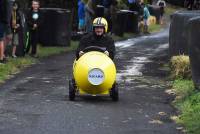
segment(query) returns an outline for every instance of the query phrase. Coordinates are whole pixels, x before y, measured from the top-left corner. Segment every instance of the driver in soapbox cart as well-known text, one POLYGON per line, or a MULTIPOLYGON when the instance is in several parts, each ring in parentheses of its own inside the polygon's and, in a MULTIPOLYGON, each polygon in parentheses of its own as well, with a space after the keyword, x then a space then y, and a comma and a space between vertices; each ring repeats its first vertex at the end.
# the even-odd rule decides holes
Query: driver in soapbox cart
POLYGON ((93 22, 93 32, 88 34, 81 39, 80 42, 79 46, 76 52, 76 57, 79 58, 84 53, 83 50, 88 47, 93 46, 101 47, 106 49, 104 53, 107 54, 112 60, 114 57, 115 51, 115 47, 113 39, 106 34, 108 29, 108 25, 107 20, 101 17, 97 17, 93 22))
POLYGON ((108 29, 108 25, 107 20, 101 17, 97 17, 93 22, 93 32, 86 35, 82 38, 76 52, 76 59, 73 66, 73 77, 74 78, 69 81, 69 98, 70 100, 74 100, 77 93, 80 95, 94 95, 92 96, 101 95, 110 95, 110 97, 115 101, 119 100, 118 99, 118 91, 116 81, 116 69, 115 65, 113 61, 115 53, 115 47, 113 39, 107 35, 106 34, 106 33, 108 29))

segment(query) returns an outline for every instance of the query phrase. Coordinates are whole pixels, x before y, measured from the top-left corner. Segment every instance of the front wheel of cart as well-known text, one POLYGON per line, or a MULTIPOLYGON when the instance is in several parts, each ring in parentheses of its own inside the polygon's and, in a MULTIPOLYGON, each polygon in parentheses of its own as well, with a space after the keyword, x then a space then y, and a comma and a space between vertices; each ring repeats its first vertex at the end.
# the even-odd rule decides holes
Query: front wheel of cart
POLYGON ((69 84, 69 99, 70 101, 74 101, 75 99, 75 91, 76 93, 75 88, 73 83, 70 79, 69 84))
POLYGON ((115 83, 112 88, 110 92, 110 95, 113 101, 118 101, 119 99, 118 87, 119 86, 115 83))

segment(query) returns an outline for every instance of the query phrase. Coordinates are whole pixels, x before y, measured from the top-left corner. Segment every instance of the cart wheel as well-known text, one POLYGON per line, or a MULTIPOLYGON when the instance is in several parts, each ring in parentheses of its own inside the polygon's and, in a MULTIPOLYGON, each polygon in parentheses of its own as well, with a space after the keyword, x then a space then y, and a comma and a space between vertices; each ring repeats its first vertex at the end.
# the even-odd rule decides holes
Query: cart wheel
POLYGON ((69 84, 69 100, 73 101, 74 99, 75 101, 75 88, 73 83, 70 79, 69 84))
POLYGON ((115 83, 112 88, 110 92, 110 95, 113 101, 118 101, 119 99, 118 89, 118 85, 115 83))

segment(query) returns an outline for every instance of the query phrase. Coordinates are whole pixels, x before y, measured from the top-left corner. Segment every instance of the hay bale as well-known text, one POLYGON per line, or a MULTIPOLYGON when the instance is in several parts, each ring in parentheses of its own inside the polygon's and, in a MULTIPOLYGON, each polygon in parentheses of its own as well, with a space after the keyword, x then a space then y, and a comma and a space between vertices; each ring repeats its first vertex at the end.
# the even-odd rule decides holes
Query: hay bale
POLYGON ((190 63, 189 56, 179 55, 181 56, 173 56, 170 61, 170 65, 172 77, 175 78, 187 79, 191 79, 191 72, 190 63))

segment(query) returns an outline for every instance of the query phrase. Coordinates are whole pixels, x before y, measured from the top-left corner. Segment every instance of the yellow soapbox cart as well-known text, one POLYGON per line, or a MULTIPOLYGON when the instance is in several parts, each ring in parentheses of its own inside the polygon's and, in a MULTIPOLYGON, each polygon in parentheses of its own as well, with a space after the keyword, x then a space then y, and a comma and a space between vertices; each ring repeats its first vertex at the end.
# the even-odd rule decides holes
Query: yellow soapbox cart
POLYGON ((73 78, 69 80, 69 99, 73 101, 74 100, 75 100, 76 95, 82 95, 101 96, 105 96, 109 95, 112 99, 114 101, 118 101, 119 97, 118 96, 118 87, 116 81, 116 67, 112 59, 103 52, 105 52, 105 48, 98 47, 94 46, 89 46, 91 47, 88 47, 83 50, 84 54, 80 57, 74 61, 73 68, 73 78))

